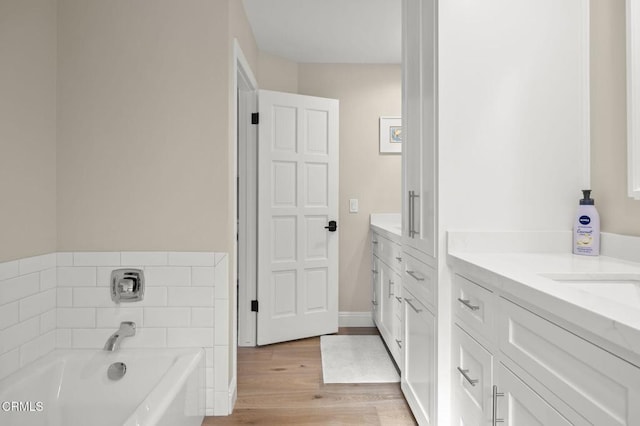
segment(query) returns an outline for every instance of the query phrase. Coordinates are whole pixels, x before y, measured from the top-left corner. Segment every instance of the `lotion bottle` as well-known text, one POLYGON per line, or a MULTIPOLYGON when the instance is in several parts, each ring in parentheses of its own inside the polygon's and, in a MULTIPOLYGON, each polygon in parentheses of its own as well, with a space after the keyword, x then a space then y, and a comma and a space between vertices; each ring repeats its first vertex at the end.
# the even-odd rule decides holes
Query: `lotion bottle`
POLYGON ((600 222, 599 215, 594 204, 594 200, 590 198, 591 190, 583 190, 583 197, 579 202, 579 206, 574 224, 573 232, 574 236, 573 240, 574 244, 573 249, 573 253, 579 255, 598 256, 600 251, 600 222))

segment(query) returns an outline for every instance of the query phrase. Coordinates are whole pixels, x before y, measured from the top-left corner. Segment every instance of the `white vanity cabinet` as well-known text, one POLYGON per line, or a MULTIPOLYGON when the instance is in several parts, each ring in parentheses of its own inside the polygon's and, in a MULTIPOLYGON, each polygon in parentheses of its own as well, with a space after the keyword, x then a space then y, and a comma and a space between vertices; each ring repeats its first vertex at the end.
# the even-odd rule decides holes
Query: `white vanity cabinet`
POLYGON ((453 384, 454 414, 454 424, 477 426, 500 424, 510 424, 515 426, 540 424, 547 425, 568 425, 572 424, 503 364, 499 361, 494 363, 494 356, 456 324, 453 331, 453 364, 457 374, 453 384))
POLYGON ((403 246, 411 247, 435 259, 435 233, 436 119, 436 24, 436 0, 404 0, 403 5, 403 169, 403 246))
POLYGON ((492 394, 492 402, 494 403, 492 423, 477 423, 481 424, 498 424, 510 426, 539 425, 568 426, 574 424, 587 424, 581 418, 575 423, 571 422, 556 410, 545 400, 500 362, 495 371, 495 383, 492 394))
POLYGON ((374 322, 379 330, 381 335, 400 370, 402 371, 404 362, 403 351, 403 316, 402 283, 401 273, 403 269, 403 262, 399 236, 394 236, 388 233, 377 232, 372 230, 372 278, 373 290, 372 309, 374 322))
POLYGON ((436 321, 434 313, 406 288, 404 297, 405 303, 405 364, 402 377, 402 389, 417 421, 422 425, 434 425, 435 399, 435 364, 435 357, 436 321))
MULTIPOLYGON (((382 267, 381 262, 378 257, 374 254, 372 258, 372 310, 373 320, 375 324, 381 323, 382 317, 382 313, 381 296, 382 292, 381 279, 381 275, 380 277, 382 267)), ((373 245, 377 244, 376 240, 372 240, 373 245)))
MULTIPOLYGON (((436 334, 422 361, 433 364, 412 371, 411 349, 425 343, 414 344, 410 341, 420 334, 409 329, 417 318, 405 304, 405 370, 402 389, 415 416, 421 424, 460 424, 459 419, 451 419, 450 386, 454 372, 450 367, 451 323, 452 308, 450 304, 451 276, 443 258, 446 254, 444 229, 521 228, 544 229, 561 221, 542 208, 535 215, 522 197, 522 187, 544 192, 554 200, 571 187, 584 181, 581 171, 561 174, 571 163, 580 171, 588 164, 588 101, 589 2, 582 0, 475 1, 402 0, 403 166, 402 245, 405 265, 402 275, 404 298, 409 294, 435 317, 436 334), (424 400, 427 394, 410 383, 431 383, 426 371, 436 371, 438 391, 435 404, 424 400), (541 172, 536 158, 539 152, 554 152, 549 169, 554 173, 541 172), (554 186, 558 176, 563 178, 563 183, 554 186)), ((498 347, 495 311, 469 312, 461 321, 469 321, 462 328, 492 356, 492 376, 501 364, 512 370, 495 351, 498 347)), ((478 290, 477 295, 495 299, 495 294, 478 290)))
POLYGON ((405 251, 403 260, 404 264, 403 281, 404 316, 405 336, 405 365, 401 381, 402 390, 415 417, 421 425, 435 425, 437 421, 435 417, 436 391, 436 308, 436 287, 435 270, 405 251))
POLYGON ((550 320, 544 309, 522 302, 518 297, 500 290, 488 282, 456 274, 454 278, 453 309, 452 367, 454 375, 452 394, 454 403, 453 420, 454 424, 477 425, 493 425, 497 423, 516 426, 533 424, 554 425, 640 425, 640 368, 622 359, 620 355, 604 349, 586 339, 578 324, 572 325, 555 318, 550 320))

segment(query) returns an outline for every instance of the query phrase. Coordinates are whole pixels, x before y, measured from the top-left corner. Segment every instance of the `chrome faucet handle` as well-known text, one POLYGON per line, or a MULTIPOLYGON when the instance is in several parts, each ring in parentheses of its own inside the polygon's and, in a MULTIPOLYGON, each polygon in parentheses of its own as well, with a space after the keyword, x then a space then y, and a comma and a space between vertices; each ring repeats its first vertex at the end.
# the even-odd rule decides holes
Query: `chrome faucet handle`
POLYGON ((123 269, 117 269, 112 271, 110 281, 110 288, 111 298, 115 303, 143 301, 144 296, 144 288, 145 286, 144 271, 140 269, 125 268, 123 269))
POLYGON ((130 294, 134 292, 135 282, 133 279, 127 278, 122 278, 118 283, 119 293, 122 294, 130 294))

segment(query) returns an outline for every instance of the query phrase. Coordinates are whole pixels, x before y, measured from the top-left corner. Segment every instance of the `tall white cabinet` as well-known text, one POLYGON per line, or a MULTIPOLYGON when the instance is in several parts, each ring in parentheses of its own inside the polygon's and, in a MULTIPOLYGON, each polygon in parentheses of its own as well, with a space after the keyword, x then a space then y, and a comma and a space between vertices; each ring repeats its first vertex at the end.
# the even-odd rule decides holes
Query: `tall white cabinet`
POLYGON ((404 0, 403 14, 403 130, 406 143, 403 148, 404 183, 403 188, 403 247, 416 250, 427 262, 436 257, 435 212, 436 202, 436 140, 437 135, 436 72, 436 0, 404 0))
POLYGON ((446 263, 446 231, 451 229, 516 231, 569 229, 579 190, 588 185, 589 149, 589 0, 491 0, 475 1, 453 0, 403 0, 403 199, 402 226, 404 326, 404 366, 401 386, 419 424, 448 425, 452 420, 452 377, 460 376, 451 364, 452 332, 451 288, 452 274, 446 263))
POLYGON ((404 0, 403 5, 403 129, 405 143, 403 147, 403 195, 402 236, 404 267, 402 278, 404 306, 404 368, 401 380, 401 388, 419 424, 437 425, 436 412, 436 338, 437 334, 436 271, 436 193, 437 91, 436 0, 404 0))

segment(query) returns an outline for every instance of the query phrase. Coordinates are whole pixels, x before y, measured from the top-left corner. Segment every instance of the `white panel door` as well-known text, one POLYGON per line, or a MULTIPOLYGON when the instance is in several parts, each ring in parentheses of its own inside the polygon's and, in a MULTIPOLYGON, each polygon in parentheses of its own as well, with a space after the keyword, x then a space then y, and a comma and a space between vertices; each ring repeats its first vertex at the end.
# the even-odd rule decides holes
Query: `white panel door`
POLYGON ((258 134, 258 287, 257 344, 262 345, 337 332, 338 328, 338 231, 328 230, 329 222, 338 220, 338 100, 259 90, 260 120, 258 134))

